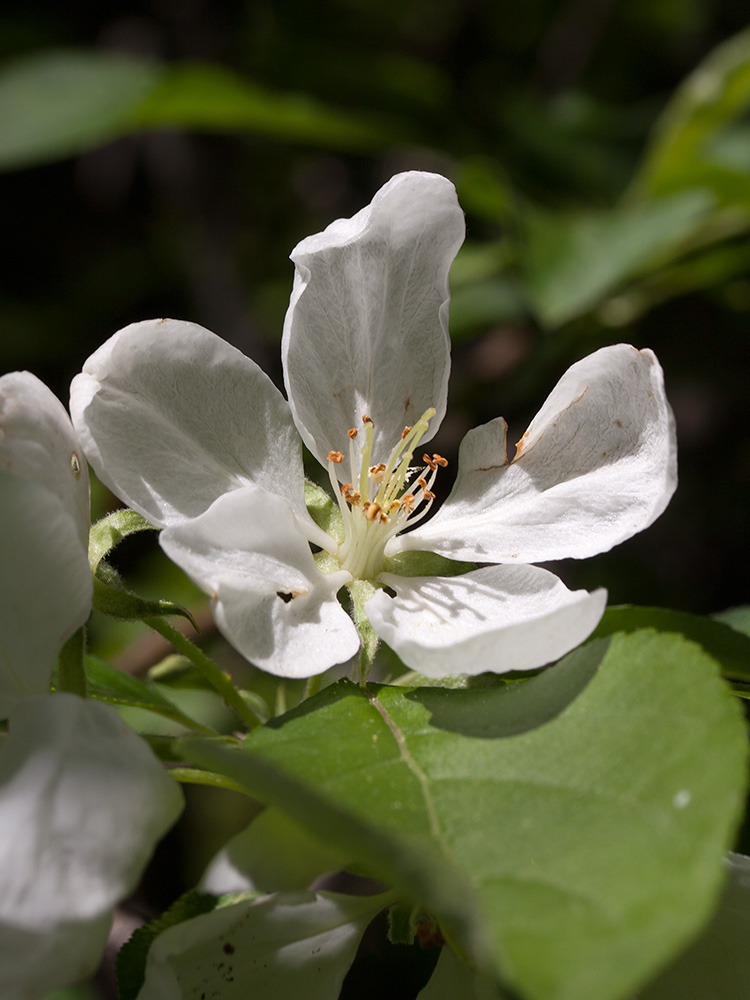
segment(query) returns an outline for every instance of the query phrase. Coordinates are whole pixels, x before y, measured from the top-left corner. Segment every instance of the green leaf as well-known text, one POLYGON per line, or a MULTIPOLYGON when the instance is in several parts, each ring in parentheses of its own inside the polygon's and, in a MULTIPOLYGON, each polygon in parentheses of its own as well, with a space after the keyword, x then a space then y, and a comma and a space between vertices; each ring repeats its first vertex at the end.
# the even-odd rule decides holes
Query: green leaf
MULTIPOLYGON (((394 835, 354 813, 319 791, 314 782, 301 781, 258 755, 239 749, 229 749, 221 742, 186 738, 177 743, 176 748, 184 757, 216 772, 222 773, 244 787, 251 796, 261 802, 274 805, 290 819, 319 839, 325 847, 348 859, 347 867, 355 867, 397 888, 406 900, 421 901, 444 916, 463 945, 483 955, 482 930, 478 924, 472 889, 456 871, 450 861, 439 856, 432 845, 419 842, 411 835, 394 835)), ((314 700, 319 704, 362 690, 348 682, 328 688, 314 700)), ((313 699, 303 704, 311 705, 313 699)))
POLYGON ((150 947, 140 1000, 182 1000, 189 997, 220 997, 224 1000, 247 1000, 248 996, 266 1000, 336 1000, 367 925, 390 900, 388 895, 352 896, 330 893, 279 893, 238 902, 175 925, 162 932, 150 947))
POLYGON ((608 607, 593 635, 594 639, 611 635, 617 632, 633 632, 641 629, 654 628, 662 632, 678 633, 698 644, 719 664, 725 677, 750 683, 750 637, 736 630, 727 620, 717 616, 711 618, 662 608, 633 606, 608 607))
POLYGON ((196 62, 173 66, 163 75, 155 88, 133 111, 132 122, 134 128, 184 128, 214 131, 234 131, 249 132, 287 141, 305 142, 349 150, 368 149, 382 145, 389 137, 383 130, 356 117, 332 110, 305 95, 275 94, 222 67, 196 62))
POLYGON ((6 65, 0 73, 0 168, 18 168, 72 155, 124 134, 128 129, 126 123, 133 109, 154 87, 165 69, 156 64, 112 53, 54 51, 35 54, 6 65))
POLYGON ((704 165, 711 154, 710 145, 728 125, 741 117, 750 106, 750 29, 746 29, 713 50, 685 80, 675 93, 657 123, 633 187, 633 194, 665 194, 694 185, 696 169, 704 165))
POLYGON ((479 973, 457 958, 448 947, 444 947, 428 984, 418 995, 417 1000, 481 1000, 510 1000, 509 995, 500 989, 497 983, 479 973))
POLYGON ((168 601, 144 599, 125 589, 122 585, 117 574, 104 563, 100 563, 94 581, 93 608, 106 615, 124 621, 146 621, 168 615, 176 615, 186 618, 197 629, 196 623, 188 610, 168 601))
POLYGON ((602 211, 584 213, 570 217, 535 212, 528 217, 527 280, 531 303, 540 320, 547 326, 558 326, 595 307, 626 281, 678 250, 705 220, 713 206, 713 198, 707 192, 699 190, 684 192, 649 202, 602 211))
POLYGON ((748 957, 748 941, 750 937, 750 858, 735 853, 727 857, 728 880, 717 911, 708 926, 696 941, 650 985, 638 995, 640 1000, 742 1000, 750 995, 750 961, 748 957))
POLYGON ((153 684, 139 679, 118 669, 95 657, 87 655, 85 659, 89 695, 93 698, 114 705, 143 709, 172 720, 193 730, 208 733, 214 732, 186 715, 153 684))
POLYGON ((647 631, 591 642, 543 674, 522 684, 476 690, 374 688, 365 692, 343 682, 246 739, 244 769, 239 752, 201 753, 205 764, 232 777, 359 861, 370 874, 410 891, 409 897, 439 918, 448 940, 456 941, 455 898, 438 899, 433 887, 448 873, 453 881, 463 878, 468 906, 478 905, 478 918, 465 910, 460 918, 470 933, 458 937, 480 964, 486 958, 475 932, 483 928, 494 972, 530 1000, 618 1000, 634 992, 697 932, 710 914, 721 882, 723 853, 731 842, 744 797, 747 745, 739 706, 718 676, 718 663, 684 637, 647 631), (518 726, 510 700, 538 697, 545 710, 527 710, 530 726, 518 726), (381 852, 391 842, 390 858, 381 852))
POLYGON ((118 1000, 135 1000, 143 984, 148 951, 154 941, 163 931, 182 922, 214 910, 220 904, 220 899, 215 896, 195 891, 190 891, 181 897, 157 919, 138 928, 120 950, 117 956, 116 967, 118 994, 118 1000))
POLYGON ((711 616, 714 620, 725 624, 746 636, 750 637, 750 605, 743 605, 730 608, 711 616))
POLYGON ((89 561, 92 571, 96 573, 102 560, 123 540, 130 535, 146 530, 158 530, 138 513, 129 509, 120 509, 103 518, 91 527, 89 538, 89 561))
POLYGON ((282 140, 356 150, 381 146, 393 133, 331 109, 307 97, 271 93, 224 68, 198 63, 168 65, 113 53, 70 50, 38 53, 6 65, 0 72, 0 169, 18 168, 74 155, 128 134, 154 128, 176 128, 248 132, 282 140))

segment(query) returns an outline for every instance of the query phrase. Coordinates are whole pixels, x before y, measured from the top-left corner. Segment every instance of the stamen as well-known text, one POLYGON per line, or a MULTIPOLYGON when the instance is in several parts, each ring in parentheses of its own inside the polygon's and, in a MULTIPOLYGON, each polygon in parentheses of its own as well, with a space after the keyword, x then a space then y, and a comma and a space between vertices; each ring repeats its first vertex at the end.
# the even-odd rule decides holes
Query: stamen
POLYGON ((433 453, 432 458, 435 463, 443 468, 448 466, 448 460, 436 453, 433 453))
POLYGON ((343 461, 344 455, 339 451, 330 451, 327 456, 327 460, 335 464, 339 464, 343 461))
POLYGON ((414 507, 415 497, 412 493, 408 493, 403 495, 400 501, 401 506, 404 511, 405 509, 407 513, 411 513, 414 507))
POLYGON ((423 498, 429 501, 435 499, 436 494, 428 489, 423 488, 422 493, 423 498))
POLYGON ((363 424, 366 424, 373 425, 373 421, 372 420, 368 415, 364 414, 363 414, 361 419, 362 419, 363 424))
POLYGON ((437 463, 428 454, 424 454, 422 457, 423 462, 433 471, 435 471, 437 467, 437 463))
POLYGON ((411 425, 406 425, 408 426, 405 426, 403 431, 401 435, 401 440, 405 439, 407 435, 411 432, 413 428, 411 425))
POLYGON ((381 512, 382 508, 377 502, 368 503, 363 506, 366 519, 371 522, 375 520, 381 512))
POLYGON ((352 439, 356 438, 358 434, 358 431, 356 427, 352 427, 354 428, 350 428, 347 432, 348 438, 352 439))

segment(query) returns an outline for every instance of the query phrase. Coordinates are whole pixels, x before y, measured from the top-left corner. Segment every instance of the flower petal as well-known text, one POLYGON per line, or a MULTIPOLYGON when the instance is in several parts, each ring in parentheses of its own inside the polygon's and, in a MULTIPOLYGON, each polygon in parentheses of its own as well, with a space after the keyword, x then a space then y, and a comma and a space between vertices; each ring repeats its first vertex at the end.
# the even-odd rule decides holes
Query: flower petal
POLYGON ((490 566, 454 578, 431 577, 405 578, 382 573, 380 580, 397 593, 394 599, 380 589, 364 608, 375 631, 399 656, 407 666, 427 676, 436 677, 535 669, 557 659, 588 637, 600 619, 606 604, 606 590, 570 592, 555 575, 536 566, 490 566))
POLYGON ((144 983, 137 1000, 176 1000, 199 995, 235 1000, 253 997, 262 1000, 288 1000, 303 997, 307 1000, 337 1000, 344 980, 368 923, 392 900, 386 896, 358 896, 329 893, 291 892, 262 896, 228 905, 169 927, 156 938, 148 953, 144 983))
POLYGON ((316 566, 307 541, 289 504, 283 499, 251 486, 220 497, 202 516, 164 530, 159 538, 164 551, 202 588, 211 595, 216 624, 225 636, 246 658, 263 669, 280 676, 301 677, 315 675, 353 656, 360 646, 354 623, 336 600, 336 592, 352 578, 346 572, 323 574, 316 566))
POLYGON ((57 496, 61 505, 73 520, 85 551, 88 545, 89 519, 89 484, 85 459, 67 412, 55 395, 37 378, 29 372, 13 372, 0 377, 0 470, 22 478, 40 483, 57 496))
POLYGON ((88 921, 73 921, 58 926, 53 930, 34 931, 9 926, 0 921, 0 981, 3 985, 3 1000, 41 1000, 53 992, 80 981, 91 975, 99 964, 106 944, 111 923, 111 914, 88 921))
POLYGON ((71 413, 81 442, 100 479, 131 506, 160 527, 202 514, 218 496, 251 483, 287 497, 302 515, 305 511, 301 448, 286 401, 255 363, 213 333, 195 324, 174 320, 137 322, 115 334, 91 356, 71 386, 71 413))
POLYGON ((429 406, 437 410, 429 431, 434 434, 444 414, 449 370, 448 314, 448 269, 464 237, 464 223, 453 185, 440 175, 410 171, 392 178, 375 196, 371 204, 350 219, 337 220, 323 232, 303 240, 290 255, 296 267, 294 288, 285 322, 282 349, 287 392, 297 426, 310 450, 323 464, 329 451, 346 450, 348 428, 361 425, 361 415, 368 414, 375 423, 373 461, 384 461, 406 425, 413 425, 429 406))
POLYGON ((496 420, 468 432, 460 448, 458 477, 449 498, 431 521, 395 541, 388 554, 407 549, 427 549, 452 558, 491 562, 536 562, 570 557, 584 558, 609 549, 647 527, 663 512, 676 487, 676 442, 672 414, 664 392, 662 371, 652 351, 618 345, 601 349, 571 367, 557 385, 519 443, 516 458, 507 465, 504 421, 496 420))
MULTIPOLYGON (((6 718, 18 699, 44 693, 48 690, 53 669, 63 643, 90 615, 92 597, 92 578, 85 547, 80 536, 80 519, 61 500, 60 495, 41 483, 4 472, 0 472, 0 651, 0 719, 6 718)), ((29 449, 31 462, 37 449, 32 439, 29 449)), ((42 461, 39 470, 42 475, 46 470, 42 461)))
POLYGON ((64 693, 23 700, 14 711, 9 721, 9 734, 0 751, 0 867, 3 891, 0 895, 0 924, 27 930, 55 932, 57 927, 84 920, 99 920, 133 889, 156 843, 176 819, 182 808, 182 793, 144 742, 127 727, 111 707, 64 693))

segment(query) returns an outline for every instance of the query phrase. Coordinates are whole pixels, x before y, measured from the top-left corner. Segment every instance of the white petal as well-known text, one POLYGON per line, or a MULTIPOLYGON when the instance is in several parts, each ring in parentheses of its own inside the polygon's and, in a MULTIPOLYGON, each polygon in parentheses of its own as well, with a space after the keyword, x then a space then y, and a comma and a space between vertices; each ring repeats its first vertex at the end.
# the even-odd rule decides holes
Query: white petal
MULTIPOLYGON (((92 579, 85 546, 80 537, 80 521, 54 492, 41 483, 0 471, 0 657, 0 719, 7 717, 17 699, 47 692, 57 657, 64 642, 90 615, 92 597, 92 579)), ((40 471, 46 471, 42 461, 40 471)))
POLYGON ((179 1000, 191 996, 219 996, 224 1000, 298 1000, 337 1000, 345 977, 366 927, 385 903, 382 896, 357 897, 326 893, 278 893, 227 906, 170 927, 156 938, 147 957, 145 981, 137 1000, 179 1000))
POLYGON ((38 378, 27 372, 14 372, 0 377, 0 470, 42 484, 55 494, 75 524, 85 551, 88 544, 89 520, 89 483, 85 459, 66 410, 57 398, 38 378))
POLYGON ((267 808, 243 830, 232 838, 211 861, 201 880, 200 890, 216 895, 242 891, 288 891, 306 889, 319 876, 329 871, 340 870, 345 861, 340 852, 328 846, 280 811, 272 808, 267 808))
POLYGON ((322 574, 315 564, 307 540, 288 502, 253 486, 222 496, 202 516, 167 529, 159 536, 164 551, 203 589, 211 595, 215 620, 222 633, 246 658, 263 669, 280 676, 303 677, 317 674, 352 657, 360 646, 355 626, 336 598, 336 592, 352 578, 346 573, 322 574))
POLYGON ((378 635, 399 655, 407 666, 427 676, 438 677, 534 669, 556 660, 587 638, 599 622, 606 604, 606 590, 570 592, 554 574, 535 566, 491 566, 452 578, 429 577, 405 578, 383 573, 379 579, 397 592, 394 599, 381 589, 366 603, 365 612, 378 635))
POLYGON ((9 926, 0 922, 0 980, 3 1000, 41 1000, 51 993, 87 978, 95 971, 100 962, 106 943, 112 917, 108 914, 98 919, 61 924, 53 930, 32 931, 9 926))
POLYGON ((28 931, 57 933, 57 928, 80 921, 101 919, 134 888, 155 844, 178 817, 183 795, 144 742, 127 727, 111 707, 63 694, 23 700, 10 717, 9 734, 0 751, 0 923, 28 931))
POLYGON ((663 512, 676 487, 676 443, 673 419, 664 391, 662 370, 652 352, 621 345, 601 349, 571 367, 560 381, 520 441, 516 459, 508 465, 505 458, 504 422, 498 419, 468 433, 461 446, 457 481, 449 498, 431 521, 397 540, 388 554, 411 548, 426 549, 451 557, 486 562, 536 562, 570 557, 583 558, 607 550, 650 525, 663 512))
POLYGON ((322 463, 330 450, 348 451, 347 429, 360 426, 363 413, 371 416, 375 427, 373 462, 384 461, 406 425, 413 425, 429 406, 436 409, 429 436, 433 435, 444 415, 449 366, 448 313, 448 269, 464 237, 464 223, 452 183, 435 174, 413 172, 396 175, 377 193, 371 204, 352 218, 339 220, 320 233, 302 241, 291 255, 296 267, 294 288, 284 327, 282 350, 287 391, 296 422, 307 445, 322 463))
POLYGON ((118 332, 91 356, 71 386, 71 414, 82 444, 98 476, 120 497, 159 527, 203 513, 218 496, 251 483, 285 496, 304 514, 304 486, 300 445, 286 401, 256 364, 222 339, 194 324, 173 320, 138 322, 118 332))

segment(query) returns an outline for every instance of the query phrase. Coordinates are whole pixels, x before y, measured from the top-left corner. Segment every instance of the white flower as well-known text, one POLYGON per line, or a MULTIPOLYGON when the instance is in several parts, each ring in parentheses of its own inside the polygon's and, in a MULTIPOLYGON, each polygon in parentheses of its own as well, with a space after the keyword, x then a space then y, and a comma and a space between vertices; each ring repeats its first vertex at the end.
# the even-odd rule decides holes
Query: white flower
POLYGON ((6 718, 18 699, 47 692, 55 663, 64 641, 90 617, 93 582, 87 556, 89 524, 89 487, 86 463, 65 408, 42 382, 27 372, 15 372, 0 377, 0 551, 3 557, 0 572, 0 719, 6 718))
POLYGON ((47 694, 54 665, 64 641, 87 620, 91 609, 92 581, 88 560, 89 497, 87 467, 65 408, 40 381, 28 373, 13 373, 0 377, 0 717, 8 719, 8 733, 0 745, 0 980, 4 1000, 33 1000, 93 972, 102 953, 114 906, 133 890, 155 844, 179 815, 182 794, 146 745, 122 721, 112 708, 68 694, 47 694))
POLYGON ((457 480, 449 498, 433 518, 411 531, 433 504, 433 484, 444 459, 423 449, 444 416, 449 366, 447 273, 465 232, 453 185, 437 174, 407 173, 392 178, 366 209, 301 242, 291 255, 297 270, 281 348, 289 404, 254 363, 210 332, 189 323, 161 319, 122 329, 91 356, 72 386, 71 409, 76 430, 98 475, 123 499, 160 528, 162 547, 211 597, 218 627, 249 660, 282 676, 310 676, 352 657, 360 646, 357 630, 335 596, 342 586, 367 579, 379 587, 364 607, 370 624, 410 667, 432 676, 534 668, 561 656, 591 633, 604 609, 606 592, 570 592, 552 573, 528 563, 603 552, 649 525, 665 508, 676 484, 676 445, 660 367, 652 353, 623 345, 602 349, 569 369, 523 437, 511 464, 505 454, 505 422, 499 418, 470 432, 461 445, 457 480), (341 511, 343 531, 326 534, 312 522, 305 506, 300 438, 329 472, 341 511), (490 565, 461 576, 404 576, 412 549, 490 565), (327 565, 313 558, 310 542, 328 553, 327 565))

